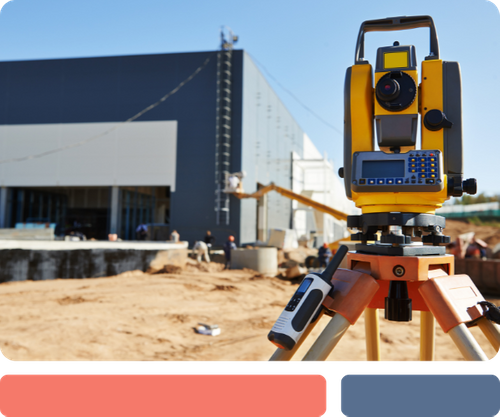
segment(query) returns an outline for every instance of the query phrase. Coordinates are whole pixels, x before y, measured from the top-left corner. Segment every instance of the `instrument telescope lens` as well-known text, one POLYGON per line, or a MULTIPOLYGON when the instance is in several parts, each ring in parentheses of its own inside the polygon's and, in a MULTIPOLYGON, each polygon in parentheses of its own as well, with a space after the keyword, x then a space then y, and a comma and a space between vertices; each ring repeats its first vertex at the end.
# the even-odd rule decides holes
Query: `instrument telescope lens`
POLYGON ((396 80, 392 79, 384 79, 379 82, 377 88, 377 94, 378 98, 384 101, 391 101, 399 96, 400 89, 400 85, 396 80))

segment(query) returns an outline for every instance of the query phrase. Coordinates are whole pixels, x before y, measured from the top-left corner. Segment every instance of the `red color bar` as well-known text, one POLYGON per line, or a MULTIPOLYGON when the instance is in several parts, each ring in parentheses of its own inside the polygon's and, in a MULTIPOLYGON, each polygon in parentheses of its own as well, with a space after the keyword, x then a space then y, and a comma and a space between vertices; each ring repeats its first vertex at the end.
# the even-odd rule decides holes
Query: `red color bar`
POLYGON ((115 416, 126 417, 186 416, 253 417, 257 416, 318 417, 326 413, 326 380, 320 375, 230 375, 123 375, 6 375, 0 381, 0 412, 9 417, 89 417, 111 417, 115 416))

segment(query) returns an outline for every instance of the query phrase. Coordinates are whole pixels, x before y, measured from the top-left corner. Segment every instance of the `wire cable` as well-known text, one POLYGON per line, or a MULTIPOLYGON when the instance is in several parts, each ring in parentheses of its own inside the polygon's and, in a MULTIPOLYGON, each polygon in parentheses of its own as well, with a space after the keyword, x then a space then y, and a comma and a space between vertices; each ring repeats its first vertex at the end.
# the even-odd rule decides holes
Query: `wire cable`
POLYGON ((125 124, 132 122, 159 105, 171 96, 176 93, 186 84, 194 78, 198 73, 204 69, 213 56, 211 55, 188 77, 172 90, 157 101, 145 108, 135 115, 124 121, 119 123, 107 130, 99 134, 79 142, 74 143, 66 146, 50 150, 44 152, 23 157, 0 160, 0 164, 15 162, 20 162, 42 157, 69 149, 79 147, 104 136, 121 127, 125 124))
POLYGON ((285 87, 268 71, 266 67, 262 64, 250 54, 249 55, 267 75, 272 79, 295 100, 305 109, 327 126, 329 127, 339 134, 343 136, 343 132, 333 125, 329 123, 320 116, 315 112, 303 103, 289 90, 285 87))

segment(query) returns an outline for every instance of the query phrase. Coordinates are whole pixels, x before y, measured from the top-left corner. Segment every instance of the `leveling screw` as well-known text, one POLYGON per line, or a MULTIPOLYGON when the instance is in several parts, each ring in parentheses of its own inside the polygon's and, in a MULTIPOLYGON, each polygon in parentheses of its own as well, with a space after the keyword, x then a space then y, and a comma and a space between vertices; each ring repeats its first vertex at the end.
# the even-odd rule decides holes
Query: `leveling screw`
POLYGON ((398 277, 402 277, 405 273, 405 270, 403 266, 399 265, 398 265, 394 267, 393 271, 394 275, 398 277))

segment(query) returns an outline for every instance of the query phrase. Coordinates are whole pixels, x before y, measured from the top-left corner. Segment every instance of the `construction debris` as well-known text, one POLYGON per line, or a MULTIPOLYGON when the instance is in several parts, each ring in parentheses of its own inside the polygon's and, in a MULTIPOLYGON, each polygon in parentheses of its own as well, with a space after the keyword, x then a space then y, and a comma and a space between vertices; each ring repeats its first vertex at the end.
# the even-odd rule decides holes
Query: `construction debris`
POLYGON ((198 323, 198 325, 195 329, 196 332, 200 334, 212 336, 216 336, 220 335, 221 331, 221 330, 218 325, 210 325, 202 323, 198 323))

